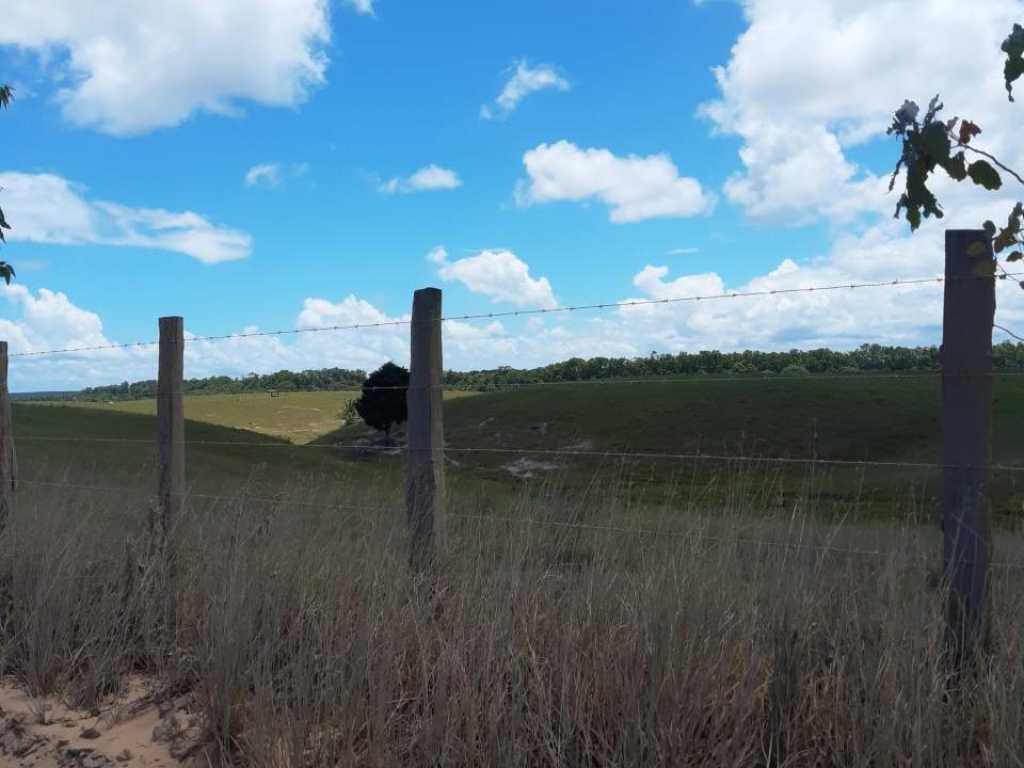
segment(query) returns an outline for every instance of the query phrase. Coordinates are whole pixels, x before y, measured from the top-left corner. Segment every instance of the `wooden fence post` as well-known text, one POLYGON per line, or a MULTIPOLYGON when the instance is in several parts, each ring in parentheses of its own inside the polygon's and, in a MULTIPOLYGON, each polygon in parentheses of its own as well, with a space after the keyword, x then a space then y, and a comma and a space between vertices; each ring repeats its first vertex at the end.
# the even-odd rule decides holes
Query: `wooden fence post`
POLYGON ((178 521, 183 507, 185 484, 185 445, 183 395, 183 368, 184 334, 183 317, 164 317, 159 319, 159 365, 157 395, 159 470, 159 515, 158 526, 160 541, 169 570, 168 576, 173 578, 173 557, 171 536, 178 521))
POLYGON ((436 551, 447 549, 446 502, 442 406, 442 291, 435 288, 424 288, 414 293, 410 338, 411 342, 410 382, 407 394, 408 415, 406 496, 408 522, 410 533, 410 562, 414 568, 422 568, 428 565, 436 551))
POLYGON ((0 530, 3 530, 13 513, 14 507, 14 492, 16 488, 16 470, 8 382, 8 342, 0 340, 0 530))
POLYGON ((983 647, 989 637, 990 618, 988 589, 991 548, 990 516, 992 391, 992 332, 995 308, 995 279, 991 268, 993 256, 990 240, 983 230, 950 230, 946 232, 943 331, 941 354, 942 380, 943 480, 942 506, 944 572, 949 588, 946 635, 947 648, 958 668, 971 661, 977 646, 983 647))

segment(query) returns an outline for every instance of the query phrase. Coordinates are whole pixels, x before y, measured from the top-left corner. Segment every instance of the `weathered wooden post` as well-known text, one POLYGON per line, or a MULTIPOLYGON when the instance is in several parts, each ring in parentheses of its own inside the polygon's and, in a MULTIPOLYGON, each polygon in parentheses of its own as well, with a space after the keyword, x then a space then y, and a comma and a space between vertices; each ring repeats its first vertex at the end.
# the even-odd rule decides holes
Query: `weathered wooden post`
POLYGON ((184 330, 182 317, 164 317, 159 319, 159 364, 157 393, 159 480, 158 494, 159 504, 157 525, 159 554, 166 579, 165 623, 167 631, 173 633, 176 625, 176 560, 173 539, 175 528, 180 520, 184 502, 185 480, 185 442, 183 396, 183 372, 184 330))
POLYGON ((424 288, 414 293, 410 338, 411 342, 410 382, 407 394, 408 417, 407 428, 407 464, 406 493, 408 522, 410 533, 410 562, 416 570, 428 566, 436 551, 444 551, 447 547, 446 502, 442 406, 442 291, 435 288, 424 288))
POLYGON ((16 489, 16 469, 8 383, 8 343, 0 340, 0 532, 5 527, 14 510, 14 493, 16 489))
POLYGON ((995 283, 991 242, 984 230, 951 230, 946 232, 943 337, 941 352, 942 380, 943 477, 942 518, 944 541, 944 572, 949 588, 946 637, 947 649, 959 668, 970 662, 977 647, 988 641, 990 620, 988 587, 991 550, 990 509, 991 469, 992 335, 995 307, 995 283))

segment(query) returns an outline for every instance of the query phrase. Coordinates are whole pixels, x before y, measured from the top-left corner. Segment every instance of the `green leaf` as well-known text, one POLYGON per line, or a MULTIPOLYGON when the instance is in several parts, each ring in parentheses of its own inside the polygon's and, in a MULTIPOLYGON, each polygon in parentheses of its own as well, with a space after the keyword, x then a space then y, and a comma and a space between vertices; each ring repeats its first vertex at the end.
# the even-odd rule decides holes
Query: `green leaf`
POLYGON ((1007 60, 1004 66, 1004 75, 1005 85, 1010 101, 1013 101, 1012 85, 1024 72, 1024 28, 1019 24, 1014 24, 1011 33, 1002 43, 1001 49, 1007 56, 1007 60))
POLYGON ((1018 202, 1012 210, 1008 217, 1007 226, 1001 230, 995 237, 993 241, 993 246, 995 253, 999 253, 1003 250, 1012 246, 1018 242, 1018 237, 1024 223, 1024 204, 1018 202))
POLYGON ((2 208, 0 208, 0 228, 4 228, 9 229, 11 228, 5 218, 2 208))
POLYGON ((1020 260, 1024 258, 1024 254, 1020 251, 1016 251, 1009 254, 1006 258, 1007 262, 1015 262, 1020 260))
POLYGON ((0 261, 0 277, 9 285, 13 277, 15 277, 15 272, 12 266, 5 262, 0 261))
POLYGON ((963 181, 967 176, 967 169, 965 159, 965 153, 961 151, 948 159, 943 165, 949 176, 957 181, 963 181))
POLYGON ((968 167, 968 174, 974 183, 989 190, 998 190, 1002 185, 1002 181, 997 171, 986 160, 977 160, 968 167))
POLYGON ((995 224, 991 220, 986 220, 983 225, 983 228, 989 238, 994 238, 997 229, 995 224))
POLYGON ((933 122, 925 127, 921 133, 921 140, 927 154, 938 164, 945 164, 950 158, 950 139, 943 123, 933 122))
POLYGON ((967 255, 971 258, 979 258, 988 254, 988 247, 987 243, 980 241, 975 241, 968 246, 967 251, 967 255))

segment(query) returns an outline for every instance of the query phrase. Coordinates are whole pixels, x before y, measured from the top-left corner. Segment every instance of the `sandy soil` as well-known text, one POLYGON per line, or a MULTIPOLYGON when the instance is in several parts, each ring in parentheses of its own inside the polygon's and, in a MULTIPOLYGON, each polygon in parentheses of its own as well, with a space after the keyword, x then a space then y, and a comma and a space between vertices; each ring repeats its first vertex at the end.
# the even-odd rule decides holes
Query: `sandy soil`
POLYGON ((98 715, 70 709, 56 698, 35 698, 28 695, 11 680, 0 681, 0 766, 15 768, 107 768, 111 766, 145 766, 149 768, 176 768, 195 755, 200 731, 196 719, 188 714, 188 701, 183 699, 159 707, 151 701, 145 680, 130 680, 127 694, 115 701, 106 702, 98 715))

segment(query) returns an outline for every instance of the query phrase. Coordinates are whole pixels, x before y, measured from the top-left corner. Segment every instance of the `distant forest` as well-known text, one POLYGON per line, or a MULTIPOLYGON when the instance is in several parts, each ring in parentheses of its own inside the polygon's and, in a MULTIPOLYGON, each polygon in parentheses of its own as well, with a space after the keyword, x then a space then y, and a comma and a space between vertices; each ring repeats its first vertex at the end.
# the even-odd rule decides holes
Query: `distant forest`
MULTIPOLYGON (((866 344, 846 353, 825 349, 767 352, 749 351, 730 353, 703 351, 693 353, 657 354, 636 358, 575 358, 538 368, 520 369, 509 367, 487 370, 445 372, 445 382, 448 386, 485 390, 519 384, 662 376, 721 375, 801 375, 918 372, 939 370, 939 356, 937 347, 901 347, 866 344)), ((185 393, 194 395, 276 391, 280 392, 358 389, 367 376, 366 371, 330 368, 298 372, 282 371, 266 375, 251 374, 240 379, 224 376, 185 380, 185 393)), ((77 393, 36 394, 33 399, 110 400, 144 399, 155 397, 157 381, 138 382, 87 388, 77 393)), ((1024 344, 1005 342, 993 346, 993 362, 996 371, 1024 371, 1024 344)))

